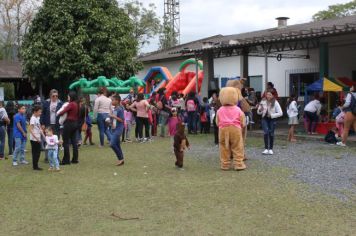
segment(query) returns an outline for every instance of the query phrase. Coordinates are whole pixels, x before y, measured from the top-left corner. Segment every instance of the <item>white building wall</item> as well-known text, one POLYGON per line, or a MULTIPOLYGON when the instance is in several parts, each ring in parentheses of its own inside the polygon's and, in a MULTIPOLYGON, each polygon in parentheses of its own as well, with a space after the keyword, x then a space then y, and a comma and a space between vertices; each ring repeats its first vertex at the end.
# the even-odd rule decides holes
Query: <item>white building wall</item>
POLYGON ((347 46, 331 46, 329 49, 329 72, 330 76, 335 78, 342 77, 347 77, 351 79, 352 77, 352 71, 356 71, 356 45, 349 45, 347 46))
MULTIPOLYGON (((304 73, 319 72, 319 49, 313 49, 309 51, 310 59, 302 59, 298 58, 290 59, 282 58, 281 62, 274 58, 268 58, 268 81, 271 81, 275 86, 281 97, 289 96, 289 75, 293 73, 304 73)), ((352 45, 348 46, 330 46, 329 53, 330 76, 335 77, 352 77, 352 71, 356 71, 356 45, 352 45)), ((233 57, 219 58, 214 60, 214 77, 233 77, 240 76, 240 57, 233 57)), ((262 76, 262 82, 264 86, 265 70, 265 61, 264 57, 249 57, 249 76, 262 76)), ((143 70, 138 73, 138 77, 143 79, 151 67, 156 66, 164 66, 168 68, 173 76, 177 75, 180 64, 185 60, 181 60, 177 61, 165 62, 158 63, 146 64, 143 70)), ((295 51, 289 53, 293 54, 302 55, 307 55, 307 51, 303 50, 295 51)))

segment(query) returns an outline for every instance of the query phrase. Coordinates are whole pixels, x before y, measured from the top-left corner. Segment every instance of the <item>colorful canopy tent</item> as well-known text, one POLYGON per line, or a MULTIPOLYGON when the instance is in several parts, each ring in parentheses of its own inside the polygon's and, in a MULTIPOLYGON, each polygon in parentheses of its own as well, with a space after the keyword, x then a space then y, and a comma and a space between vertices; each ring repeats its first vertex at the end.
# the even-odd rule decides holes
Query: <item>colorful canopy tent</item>
POLYGON ((345 86, 349 87, 356 86, 356 81, 352 81, 352 80, 346 77, 339 77, 341 78, 337 78, 336 81, 344 85, 345 86))
POLYGON ((94 94, 98 93, 100 87, 106 87, 109 92, 126 93, 130 93, 128 92, 132 89, 143 87, 147 84, 146 83, 136 77, 131 77, 127 80, 121 80, 116 77, 114 77, 110 79, 108 79, 104 76, 99 76, 97 79, 89 81, 85 78, 81 78, 77 81, 72 83, 69 87, 70 91, 76 88, 80 88, 81 92, 87 94, 94 94))
POLYGON ((315 92, 342 92, 344 89, 344 87, 340 85, 333 81, 326 78, 321 78, 323 79, 320 79, 311 84, 312 85, 307 86, 306 91, 315 92))
POLYGON ((310 92, 329 92, 328 95, 328 109, 327 111, 329 115, 330 113, 330 92, 340 92, 340 99, 343 95, 341 92, 348 91, 348 88, 341 85, 338 82, 331 78, 330 79, 326 78, 323 78, 316 81, 312 84, 307 87, 306 90, 305 99, 305 103, 309 102, 308 101, 307 98, 307 93, 310 92))

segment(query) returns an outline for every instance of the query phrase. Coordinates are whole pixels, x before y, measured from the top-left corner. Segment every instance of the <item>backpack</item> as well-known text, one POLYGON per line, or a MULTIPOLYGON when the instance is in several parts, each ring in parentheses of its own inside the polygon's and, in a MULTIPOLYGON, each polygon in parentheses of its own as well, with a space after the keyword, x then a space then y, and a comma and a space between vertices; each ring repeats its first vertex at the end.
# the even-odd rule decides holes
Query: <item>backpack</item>
POLYGON ((194 100, 191 99, 187 101, 187 111, 190 112, 196 111, 196 105, 194 101, 194 100))
POLYGON ((355 96, 351 93, 350 92, 351 96, 351 100, 350 107, 352 114, 356 116, 356 100, 355 96))

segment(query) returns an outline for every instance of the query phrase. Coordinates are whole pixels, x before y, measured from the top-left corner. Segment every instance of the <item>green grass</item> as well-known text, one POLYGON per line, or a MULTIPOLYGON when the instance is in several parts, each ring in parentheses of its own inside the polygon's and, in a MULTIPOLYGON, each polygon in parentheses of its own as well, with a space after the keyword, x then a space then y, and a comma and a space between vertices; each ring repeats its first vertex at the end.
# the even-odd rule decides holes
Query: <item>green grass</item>
MULTIPOLYGON (((0 162, 0 235, 352 235, 355 230, 354 226, 356 209, 354 199, 348 202, 341 202, 329 196, 309 191, 309 187, 292 181, 289 170, 282 168, 271 168, 258 161, 248 161, 248 170, 241 172, 224 172, 219 170, 219 160, 213 148, 210 136, 190 137, 193 149, 186 155, 184 172, 174 169, 174 159, 171 153, 169 139, 158 139, 150 144, 124 144, 123 148, 126 158, 124 167, 114 167, 115 157, 109 148, 100 149, 95 146, 85 147, 80 150, 80 165, 63 166, 63 173, 36 172, 32 171, 30 166, 12 167, 10 160, 0 162)), ((259 145, 260 139, 251 138, 248 144, 252 147, 259 145)), ((41 162, 42 167, 48 166, 41 162)), ((27 159, 31 160, 28 152, 27 159)))

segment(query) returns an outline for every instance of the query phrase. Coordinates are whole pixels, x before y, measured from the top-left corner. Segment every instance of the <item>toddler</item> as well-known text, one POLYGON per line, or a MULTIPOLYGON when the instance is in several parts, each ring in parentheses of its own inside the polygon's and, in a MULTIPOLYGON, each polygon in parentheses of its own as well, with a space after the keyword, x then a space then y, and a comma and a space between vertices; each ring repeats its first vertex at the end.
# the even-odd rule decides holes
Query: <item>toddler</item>
POLYGON ((58 155, 58 145, 62 143, 62 141, 59 141, 57 135, 54 135, 54 132, 52 128, 50 127, 49 126, 46 130, 46 149, 48 153, 48 158, 50 166, 51 167, 47 170, 51 171, 55 170, 56 171, 60 171, 59 162, 57 157, 58 155))

